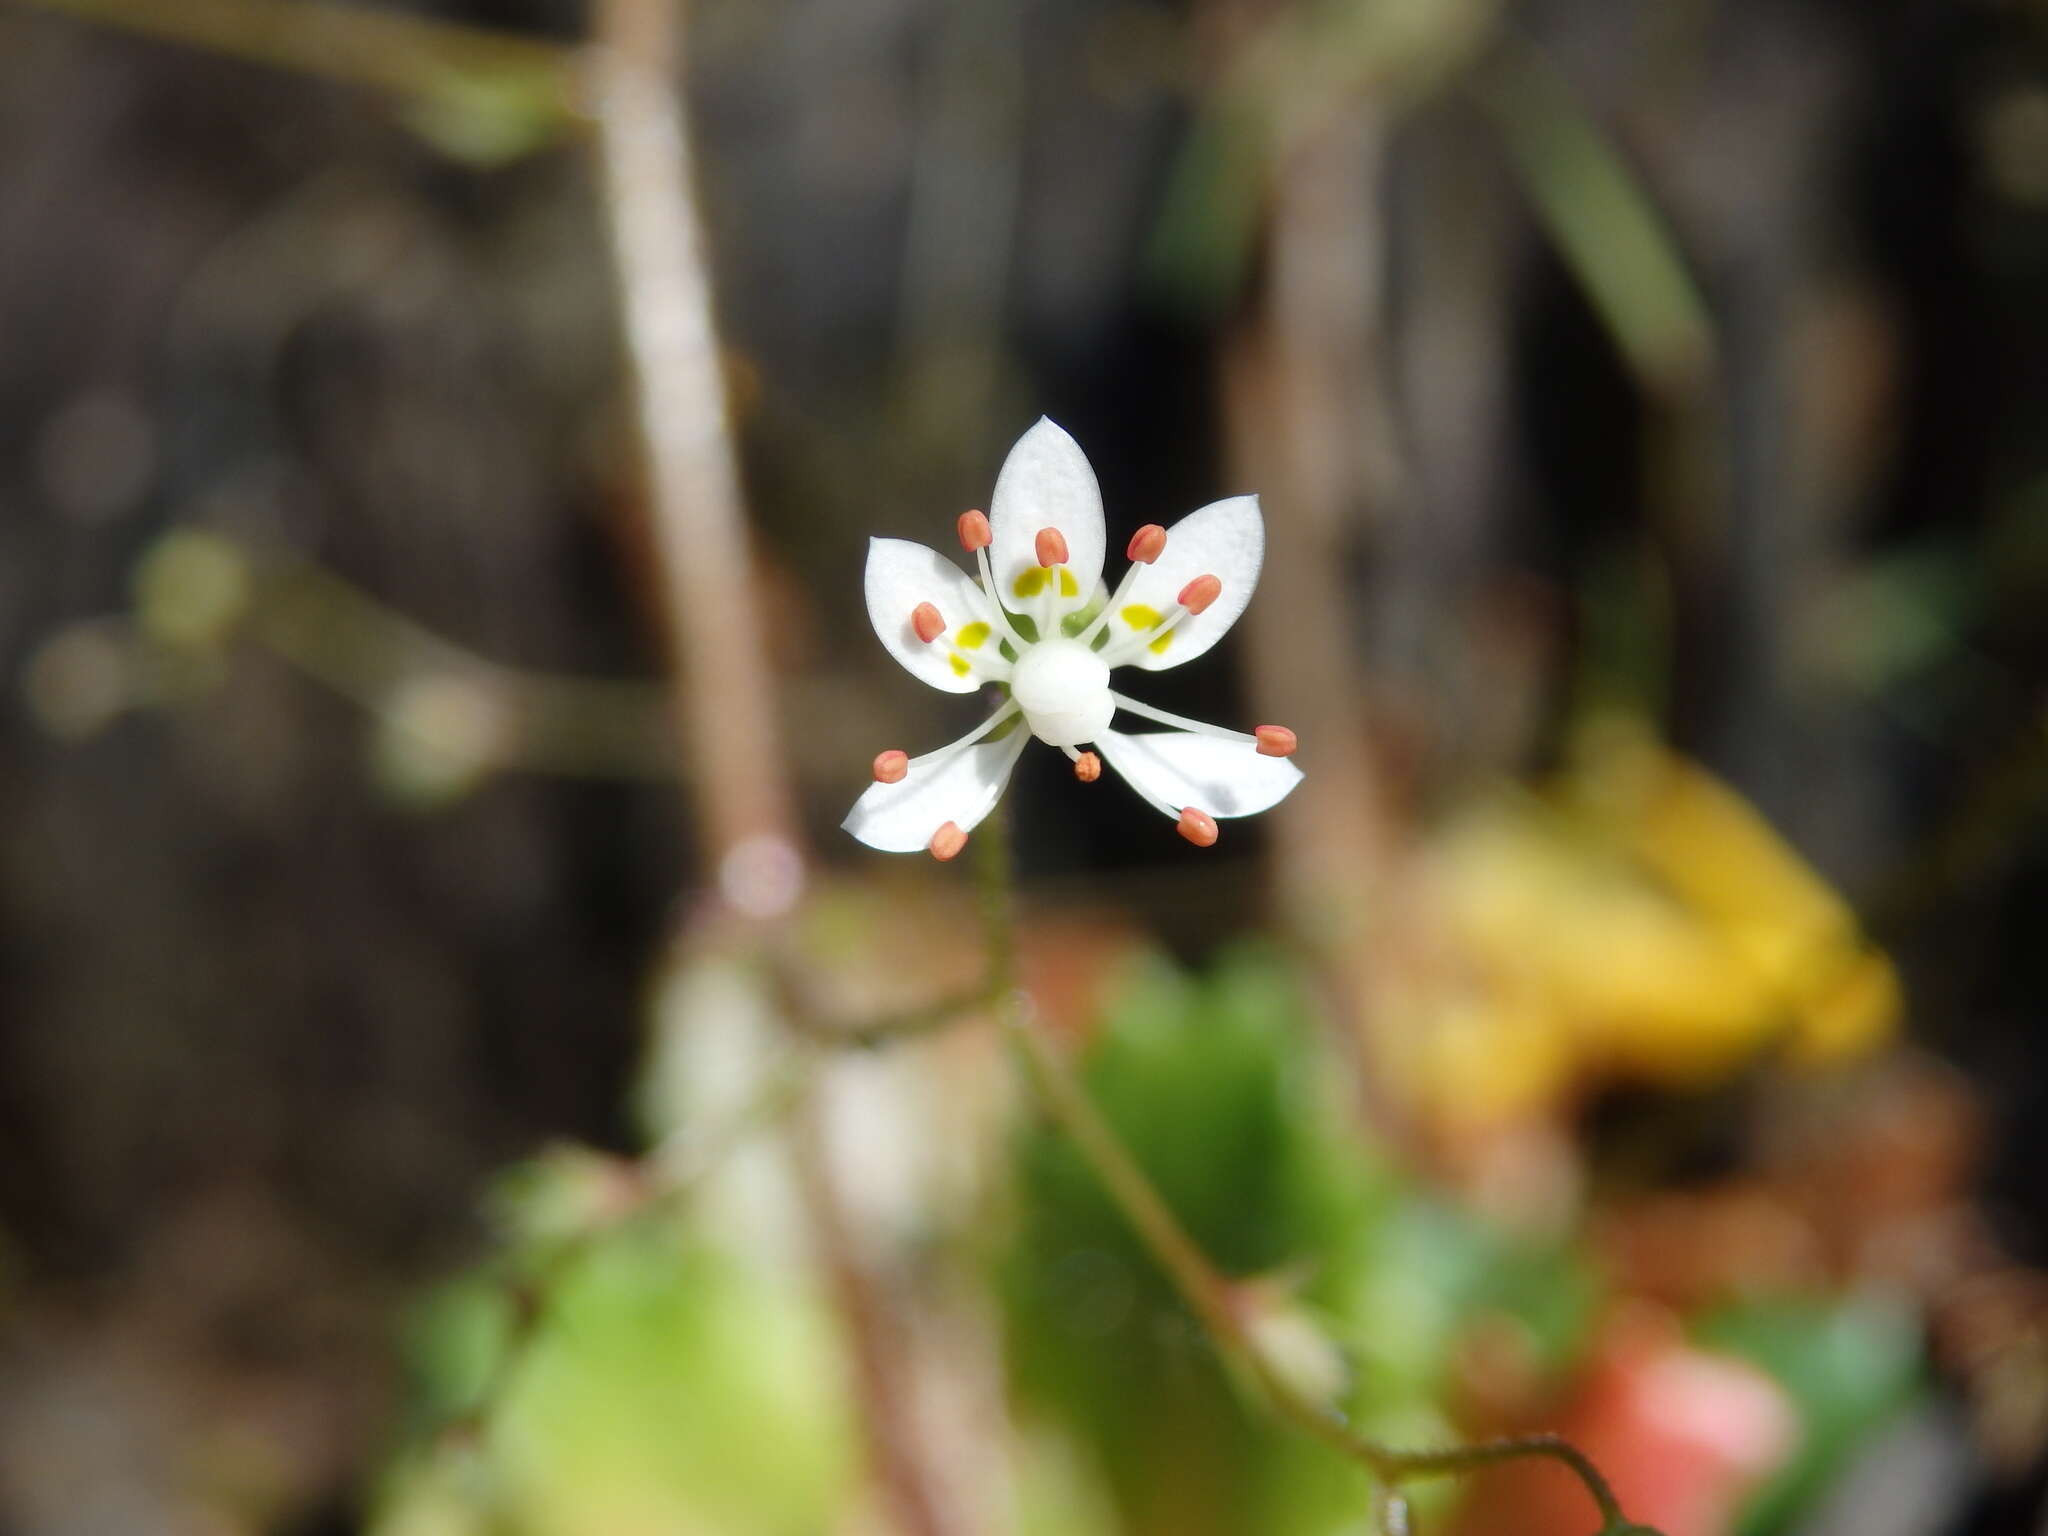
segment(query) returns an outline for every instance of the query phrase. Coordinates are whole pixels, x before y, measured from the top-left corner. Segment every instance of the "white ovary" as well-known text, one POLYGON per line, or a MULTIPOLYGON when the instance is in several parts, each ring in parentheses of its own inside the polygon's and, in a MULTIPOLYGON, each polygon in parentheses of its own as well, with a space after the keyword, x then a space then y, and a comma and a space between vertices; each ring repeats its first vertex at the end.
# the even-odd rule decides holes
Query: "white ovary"
POLYGON ((1056 747, 1072 747, 1093 740, 1108 727, 1116 709, 1109 687, 1109 668, 1091 648, 1075 639, 1053 639, 1027 648, 1016 663, 1011 681, 1012 696, 1024 713, 1031 732, 1041 740, 1056 747))

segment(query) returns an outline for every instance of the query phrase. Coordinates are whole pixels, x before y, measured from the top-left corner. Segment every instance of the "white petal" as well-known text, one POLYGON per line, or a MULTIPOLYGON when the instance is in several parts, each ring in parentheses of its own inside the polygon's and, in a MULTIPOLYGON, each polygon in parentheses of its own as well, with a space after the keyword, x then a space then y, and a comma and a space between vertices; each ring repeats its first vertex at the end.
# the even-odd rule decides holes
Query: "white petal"
POLYGON ((1156 652, 1150 645, 1139 648, 1126 664, 1153 671, 1175 666, 1206 653, 1232 625, 1251 599, 1262 566, 1264 546, 1263 521, 1257 496, 1246 495, 1215 502, 1187 515, 1168 530, 1166 548, 1160 560, 1141 571, 1108 627, 1114 646, 1150 623, 1143 609, 1163 616, 1189 581, 1207 573, 1219 577, 1221 594, 1206 611, 1183 618, 1156 652), (1142 610, 1127 617, 1126 610, 1142 610))
POLYGON ((1020 723, 1000 740, 980 742, 927 765, 912 764, 905 778, 893 784, 874 783, 859 799, 841 826, 867 846, 886 852, 918 852, 927 848, 933 836, 948 820, 969 831, 994 808, 1031 733, 1020 723))
MULTIPOLYGON (((886 538, 871 538, 865 576, 865 592, 871 623, 885 647, 913 674, 936 688, 955 693, 973 692, 985 680, 970 670, 963 674, 954 664, 957 642, 964 627, 986 621, 987 604, 979 586, 940 553, 915 542, 886 538), (919 641, 911 622, 912 612, 924 601, 935 604, 947 626, 947 634, 929 643, 919 641)), ((977 660, 992 655, 993 640, 985 637, 977 660)))
POLYGON ((1056 528, 1066 540, 1069 557, 1067 567, 1078 591, 1060 605, 1065 613, 1083 606, 1101 585, 1105 540, 1101 494, 1093 471, 1075 439, 1048 419, 1042 418, 1011 448, 998 477, 988 510, 993 538, 990 554, 1002 599, 1011 610, 1035 614, 1036 606, 1017 594, 1017 580, 1038 569, 1034 542, 1041 528, 1056 528))
POLYGON ((1260 754, 1254 744, 1180 731, 1133 735, 1110 731, 1099 733, 1094 743, 1104 759, 1145 796, 1174 813, 1191 805, 1219 818, 1241 817, 1267 810, 1284 798, 1303 777, 1290 760, 1260 754))

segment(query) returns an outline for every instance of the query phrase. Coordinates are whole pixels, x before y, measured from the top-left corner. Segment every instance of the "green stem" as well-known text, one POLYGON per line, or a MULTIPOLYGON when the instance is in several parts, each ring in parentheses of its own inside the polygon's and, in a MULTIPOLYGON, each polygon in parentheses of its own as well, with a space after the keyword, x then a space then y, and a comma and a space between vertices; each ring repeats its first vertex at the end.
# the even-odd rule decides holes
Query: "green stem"
POLYGON ((977 829, 979 895, 987 938, 991 993, 1024 1062, 1026 1074, 1039 1100, 1090 1166, 1111 1199, 1194 1312, 1237 1377, 1252 1383, 1275 1415, 1372 1471, 1389 1489, 1413 1480, 1464 1472, 1514 1459, 1543 1456, 1561 1463, 1579 1478, 1598 1507, 1602 1522, 1597 1536, 1656 1536, 1628 1521, 1605 1478, 1583 1452, 1556 1435, 1535 1435, 1430 1451, 1400 1451, 1359 1435, 1334 1407, 1310 1397, 1274 1369, 1256 1342, 1234 1287, 1191 1237, 1088 1094, 1016 985, 1011 852, 1006 820, 999 812, 977 829))

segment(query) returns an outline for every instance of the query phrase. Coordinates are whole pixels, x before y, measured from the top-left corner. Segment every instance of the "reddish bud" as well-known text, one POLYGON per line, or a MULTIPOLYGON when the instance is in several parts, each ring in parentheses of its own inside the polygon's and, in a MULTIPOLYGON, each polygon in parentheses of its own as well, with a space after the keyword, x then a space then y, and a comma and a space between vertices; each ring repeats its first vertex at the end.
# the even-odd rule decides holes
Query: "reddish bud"
POLYGON ((1182 809, 1177 827, 1178 832, 1184 839, 1198 847, 1206 848, 1214 845, 1218 839, 1219 831, 1215 819, 1200 809, 1190 806, 1182 809))
POLYGON ((1074 772, 1077 779, 1084 783, 1093 783, 1100 778, 1102 771, 1101 759, 1093 751, 1081 753, 1074 762, 1074 772))
POLYGON ((950 861, 963 850, 968 840, 968 834, 954 822, 948 820, 933 835, 928 846, 933 857, 941 862, 950 861))
POLYGON ((1134 563, 1155 563, 1165 551, 1167 539, 1166 529, 1156 524, 1148 524, 1138 530, 1132 537, 1127 547, 1127 558, 1134 563))
POLYGON ((900 750, 892 749, 878 754, 873 763, 873 777, 878 782, 888 784, 900 782, 906 777, 909 759, 906 753, 900 750))
POLYGON ((911 624, 920 642, 929 643, 945 632, 946 624, 940 612, 931 602, 917 604, 911 616, 911 624))
POLYGON ((1035 551, 1038 564, 1043 567, 1049 567, 1066 564, 1069 558, 1067 542, 1062 534, 1055 528, 1043 528, 1036 534, 1035 551))
POLYGON ((964 550, 971 554, 992 544, 992 531, 987 517, 979 510, 970 510, 959 515, 956 526, 959 540, 964 550))

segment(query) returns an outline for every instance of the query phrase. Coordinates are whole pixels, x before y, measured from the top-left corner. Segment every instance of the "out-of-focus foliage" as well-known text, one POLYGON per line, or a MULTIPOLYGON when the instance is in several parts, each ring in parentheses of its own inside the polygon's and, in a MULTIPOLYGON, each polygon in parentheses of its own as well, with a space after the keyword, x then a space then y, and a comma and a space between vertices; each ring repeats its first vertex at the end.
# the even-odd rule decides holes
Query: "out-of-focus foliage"
POLYGON ((1807 1297, 1736 1302, 1706 1314, 1696 1325, 1696 1336, 1702 1344, 1748 1359, 1768 1372, 1790 1395, 1800 1412, 1801 1432, 1797 1452, 1752 1501, 1740 1529, 1749 1536, 1782 1530, 1828 1486, 1850 1455, 1921 1389, 1923 1333, 1908 1308, 1876 1299, 1841 1301, 1807 1297))
MULTIPOLYGON (((396 1472, 377 1529, 386 1536, 641 1536, 658 1532, 732 1536, 801 1536, 827 1529, 853 1487, 854 1438, 841 1385, 822 1364, 834 1358, 830 1321, 800 1275, 772 1275, 696 1240, 650 1229, 618 1234, 595 1245, 548 1288, 546 1318, 513 1367, 488 1421, 471 1438, 435 1441, 396 1472)), ((421 1409, 437 1423, 459 1419, 495 1377, 514 1331, 507 1292, 480 1278, 452 1287, 423 1309, 413 1330, 421 1409)))
MULTIPOLYGON (((1908 1313, 1816 1292, 1795 1302, 1717 1302, 1694 1321, 1692 1339, 1651 1329, 1653 1348, 1618 1349, 1616 1320, 1661 1310, 1626 1300, 1579 1241, 1514 1233, 1433 1194, 1363 1135, 1338 1043, 1319 1022, 1292 962, 1266 947, 1240 947, 1201 975, 1149 956, 1124 963, 1107 1005, 1080 1018, 1078 1063, 1089 1089, 1195 1238, 1215 1259, 1273 1367, 1389 1445, 1432 1446, 1537 1422, 1567 1424, 1648 1500, 1682 1511, 1737 1508, 1750 1536, 1789 1529, 1857 1448, 1916 1390, 1921 1350, 1908 1313), (1697 1394, 1758 1422, 1685 1427, 1665 1393, 1697 1394)), ((496 1205, 508 1253, 420 1310, 410 1334, 420 1435, 389 1478, 377 1529, 389 1536, 668 1532, 791 1533, 823 1530, 865 1503, 847 1387, 812 1272, 731 1213, 731 1196, 775 1203, 762 1169, 727 1145, 707 1184, 657 1207, 637 1165, 582 1152, 555 1152, 501 1179, 496 1205)), ((1278 1424, 1242 1389, 1070 1143, 1040 1120, 1025 1121, 994 1207, 1007 1238, 996 1267, 1013 1416, 1002 1443, 1009 1507, 1021 1530, 1048 1536, 1355 1532, 1367 1490, 1361 1470, 1278 1424)), ((1522 1496, 1489 1475, 1416 1488, 1418 1513, 1441 1522, 1470 1495, 1472 1521, 1522 1496)), ((742 1016, 728 966, 688 969, 695 1023, 717 997, 728 1032, 742 1016)), ((1582 1493, 1538 1482, 1530 1529, 1576 1531, 1582 1493)))
POLYGON ((1541 793, 1498 790, 1436 833, 1424 859, 1423 890, 1407 919, 1417 924, 1402 965, 1382 981, 1409 1094, 1434 1118, 1453 1125, 1484 1125, 1553 1109, 1593 1084, 1614 1079, 1681 1087, 1711 1084, 1766 1050, 1802 1067, 1842 1061, 1885 1041, 1898 1022, 1901 998, 1891 963, 1864 940, 1846 903, 1734 791, 1632 727, 1616 724, 1589 734, 1575 770, 1541 793))
MULTIPOLYGON (((1351 1127, 1337 1066, 1291 971, 1269 952, 1241 951, 1198 980, 1151 961, 1129 976, 1084 1056, 1085 1082, 1195 1238, 1240 1285, 1238 1295, 1278 1365, 1394 1442, 1436 1444, 1453 1433, 1444 1408, 1454 1356, 1469 1327, 1481 1321, 1515 1331, 1539 1374, 1569 1357, 1599 1290, 1591 1272, 1568 1253, 1516 1243, 1405 1183, 1351 1127)), ((1355 1526, 1362 1489, 1357 1471, 1244 1408, 1199 1330, 1068 1144, 1035 1126, 1020 1144, 1020 1223, 1008 1268, 1013 1371, 1028 1415, 1078 1436, 1129 1532, 1325 1532, 1355 1526)))

